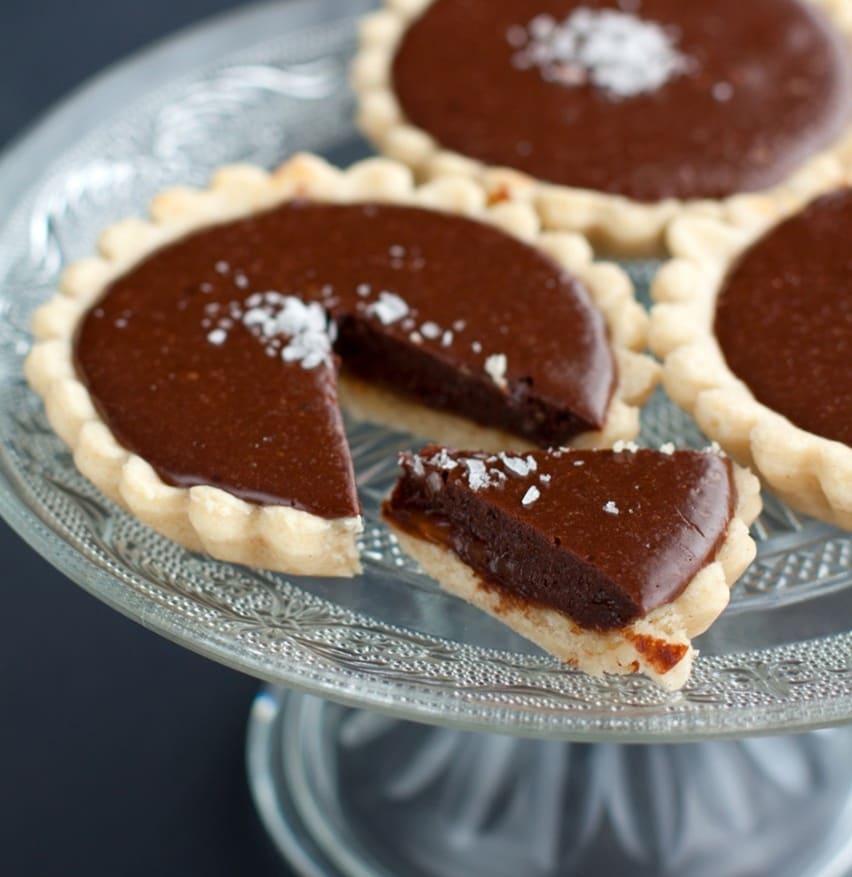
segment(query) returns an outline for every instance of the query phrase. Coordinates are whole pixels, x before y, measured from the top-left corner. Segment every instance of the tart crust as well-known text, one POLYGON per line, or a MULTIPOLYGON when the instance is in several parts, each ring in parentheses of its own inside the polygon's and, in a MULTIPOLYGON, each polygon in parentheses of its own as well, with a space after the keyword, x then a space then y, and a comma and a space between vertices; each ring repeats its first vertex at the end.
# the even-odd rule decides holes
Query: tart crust
POLYGON ((687 681, 696 652, 690 640, 705 631, 727 606, 731 587, 755 558, 756 547, 747 530, 761 510, 759 481, 748 470, 733 466, 737 498, 736 506, 724 539, 714 559, 697 574, 675 600, 657 608, 623 628, 601 632, 583 628, 566 615, 555 610, 535 605, 519 606, 516 600, 506 599, 498 589, 484 584, 478 575, 449 549, 412 536, 389 522, 402 548, 415 559, 428 574, 437 579, 443 589, 485 611, 551 654, 591 675, 643 673, 668 690, 680 689, 687 681))
MULTIPOLYGON (((691 212, 673 222, 668 232, 668 245, 674 257, 660 269, 651 290, 655 303, 649 340, 653 350, 664 362, 663 380, 666 391, 676 403, 692 414, 706 435, 719 443, 736 460, 755 469, 769 489, 795 509, 852 531, 852 447, 801 429, 786 418, 758 401, 745 383, 730 371, 714 333, 715 301, 729 271, 741 253, 777 223, 798 211, 817 193, 799 192, 795 198, 779 198, 768 202, 762 215, 745 217, 730 211, 718 219, 691 212)), ((838 169, 823 181, 819 194, 852 182, 852 173, 838 169)), ((852 149, 845 159, 849 168, 852 149)))
MULTIPOLYGON (((106 228, 99 241, 100 255, 73 264, 64 272, 58 293, 35 313, 32 326, 36 342, 25 363, 26 378, 43 400, 52 427, 72 451, 77 468, 107 495, 153 529, 192 550, 202 550, 219 559, 301 575, 351 576, 360 571, 357 538, 363 527, 359 516, 330 520, 285 506, 263 506, 247 502, 213 486, 177 487, 167 485, 144 459, 123 449, 98 414, 86 386, 78 379, 73 362, 73 340, 80 318, 110 283, 158 248, 194 230, 250 214, 298 196, 340 202, 370 200, 417 205, 465 215, 497 225, 522 240, 538 245, 583 282, 606 319, 620 376, 603 431, 578 435, 577 444, 609 446, 620 439, 633 439, 639 430, 639 408, 658 382, 659 366, 639 352, 646 346, 647 315, 633 297, 631 282, 618 266, 592 262, 592 249, 580 235, 541 231, 539 218, 529 204, 504 202, 490 205, 484 188, 468 179, 442 178, 416 188, 409 169, 388 159, 369 159, 342 171, 311 155, 297 155, 272 173, 247 165, 228 166, 218 170, 205 190, 179 188, 160 193, 150 205, 150 219, 129 219, 106 228)), ((343 376, 340 396, 353 399, 354 413, 395 427, 408 426, 421 434, 425 423, 433 440, 453 439, 463 427, 471 441, 486 447, 502 445, 508 436, 441 414, 343 376)), ((524 444, 514 436, 508 446, 524 444)))
MULTIPOLYGON (((381 152, 408 165, 424 180, 443 174, 464 175, 480 180, 492 197, 510 197, 528 200, 536 207, 546 228, 582 233, 598 250, 625 257, 653 256, 665 253, 665 230, 670 221, 687 209, 718 217, 728 212, 763 215, 769 204, 779 199, 805 198, 824 189, 826 177, 837 171, 839 157, 852 151, 852 124, 832 147, 813 156, 785 181, 765 192, 736 194, 720 201, 666 199, 650 204, 613 194, 543 182, 515 169, 491 167, 477 160, 441 147, 431 135, 407 121, 392 88, 391 69, 396 49, 406 29, 434 0, 384 0, 384 8, 365 17, 360 24, 360 45, 352 70, 352 80, 359 102, 358 121, 361 128, 381 152)), ((852 2, 848 0, 803 0, 819 7, 841 34, 848 38, 852 52, 852 2)))

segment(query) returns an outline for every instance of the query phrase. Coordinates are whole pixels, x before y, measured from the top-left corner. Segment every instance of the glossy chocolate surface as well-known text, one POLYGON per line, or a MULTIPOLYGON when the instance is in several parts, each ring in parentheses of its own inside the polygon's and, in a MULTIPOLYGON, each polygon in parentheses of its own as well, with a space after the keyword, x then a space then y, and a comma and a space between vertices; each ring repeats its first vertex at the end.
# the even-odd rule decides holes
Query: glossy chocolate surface
POLYGON ((544 181, 626 195, 647 203, 667 198, 716 198, 744 191, 758 190, 779 182, 813 153, 834 141, 848 125, 851 93, 849 47, 811 3, 792 0, 646 0, 629 6, 606 0, 436 0, 404 35, 393 65, 393 85, 406 118, 435 137, 442 146, 490 164, 516 168, 544 181), (507 32, 544 12, 561 21, 578 7, 624 9, 672 30, 678 51, 690 59, 690 71, 671 79, 656 91, 617 100, 593 85, 568 86, 544 80, 537 68, 523 70, 514 68, 507 32))
POLYGON ((717 304, 715 331, 729 368, 748 385, 756 399, 807 431, 852 446, 852 226, 852 190, 846 189, 824 196, 768 232, 742 255, 723 286, 717 304))
POLYGON ((274 355, 235 317, 223 343, 211 343, 210 336, 230 314, 245 312, 256 294, 270 291, 321 304, 337 325, 335 348, 348 369, 424 402, 548 443, 603 424, 617 377, 603 319, 581 286, 542 253, 489 226, 449 214, 399 206, 321 204, 301 201, 288 203, 258 215, 200 231, 162 249, 115 281, 81 322, 75 348, 77 367, 101 415, 121 443, 150 462, 166 482, 180 485, 213 484, 246 499, 269 503, 287 503, 328 518, 357 513, 358 503, 335 394, 336 378, 331 364, 308 369, 274 355), (503 376, 499 354, 506 357, 503 376))
POLYGON ((603 630, 621 627, 676 598, 693 578, 713 557, 724 539, 736 502, 730 461, 713 454, 681 450, 669 455, 654 451, 539 451, 529 455, 510 455, 510 462, 485 455, 454 452, 442 458, 433 446, 402 460, 403 474, 385 505, 384 514, 403 530, 450 548, 488 584, 518 599, 564 612, 583 627, 603 630), (490 483, 484 486, 471 475, 470 458, 484 463, 490 483), (535 461, 536 470, 517 475, 530 458, 535 461))

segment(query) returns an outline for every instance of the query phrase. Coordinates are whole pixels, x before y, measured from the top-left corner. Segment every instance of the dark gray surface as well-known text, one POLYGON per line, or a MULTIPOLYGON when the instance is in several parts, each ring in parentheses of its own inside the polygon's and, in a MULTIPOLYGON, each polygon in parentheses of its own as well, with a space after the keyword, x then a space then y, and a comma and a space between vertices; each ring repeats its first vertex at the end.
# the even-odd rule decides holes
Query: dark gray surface
MULTIPOLYGON (((97 602, 65 579, 0 522, 3 636, 0 640, 0 875, 222 875, 289 875, 266 838, 248 795, 243 760, 245 722, 257 683, 166 642, 97 602), (40 651, 30 649, 34 619, 38 619, 40 651)), ((80 5, 61 0, 1 0, 0 25, 4 37, 0 60, 0 145, 6 145, 56 101, 102 68, 157 38, 214 13, 241 5, 233 0, 146 0, 142 3, 90 0, 80 5)))

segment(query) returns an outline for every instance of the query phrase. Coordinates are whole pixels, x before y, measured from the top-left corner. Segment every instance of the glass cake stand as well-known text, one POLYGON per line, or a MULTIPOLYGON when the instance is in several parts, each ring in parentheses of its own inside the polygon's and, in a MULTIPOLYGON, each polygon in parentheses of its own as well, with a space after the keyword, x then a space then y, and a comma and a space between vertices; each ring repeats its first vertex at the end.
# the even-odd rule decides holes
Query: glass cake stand
MULTIPOLYGON (((108 72, 52 112, 0 160, 0 199, 9 209, 0 231, 0 510, 24 539, 79 585, 133 619, 186 647, 268 682, 250 716, 247 754, 250 781, 260 813, 280 849, 302 874, 422 877, 583 874, 602 867, 609 873, 714 875, 843 875, 852 865, 852 733, 842 726, 852 720, 852 536, 796 515, 769 497, 755 530, 759 557, 734 591, 731 607, 699 644, 702 650, 689 685, 678 694, 665 693, 644 678, 591 678, 564 667, 476 610, 444 594, 404 556, 377 517, 378 502, 395 477, 395 452, 417 439, 372 426, 351 424, 350 437, 366 519, 363 575, 352 582, 289 578, 192 555, 130 519, 79 476, 21 375, 32 310, 52 293, 64 265, 93 251, 99 227, 141 210, 156 191, 177 183, 203 184, 213 167, 233 160, 272 166, 294 150, 313 149, 342 164, 370 153, 355 131, 346 69, 354 46, 355 18, 372 4, 360 1, 309 0, 245 8, 167 41, 108 72)), ((644 414, 643 442, 703 445, 695 425, 658 394, 644 414)), ((629 265, 643 295, 653 265, 629 265)))

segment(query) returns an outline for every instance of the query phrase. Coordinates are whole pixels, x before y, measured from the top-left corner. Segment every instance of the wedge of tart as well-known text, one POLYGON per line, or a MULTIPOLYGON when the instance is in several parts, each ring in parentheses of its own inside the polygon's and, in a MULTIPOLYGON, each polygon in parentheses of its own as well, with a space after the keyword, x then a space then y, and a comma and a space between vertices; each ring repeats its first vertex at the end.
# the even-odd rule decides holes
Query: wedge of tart
POLYGON ((384 153, 408 164, 420 174, 465 173, 485 181, 495 195, 508 191, 531 198, 550 227, 583 231, 598 246, 627 256, 662 251, 666 224, 687 204, 715 214, 729 201, 746 211, 760 212, 764 198, 743 195, 783 189, 816 191, 826 166, 850 138, 852 82, 852 17, 848 0, 646 0, 639 2, 568 0, 385 0, 385 8, 365 19, 352 78, 360 98, 359 124, 384 153))
POLYGON ((433 446, 401 456, 402 475, 382 511, 403 546, 442 587, 487 612, 554 655, 590 674, 642 672, 670 690, 683 686, 695 655, 690 639, 707 629, 728 603, 729 589, 755 556, 755 546, 747 530, 761 508, 758 479, 715 452, 640 449, 621 445, 612 450, 560 449, 519 454, 466 453, 433 446))
POLYGON ((795 509, 852 530, 852 271, 848 244, 852 230, 852 191, 839 175, 832 190, 803 206, 777 201, 772 222, 748 223, 689 215, 674 223, 669 234, 673 259, 662 268, 654 284, 652 347, 665 362, 664 381, 670 396, 696 418, 703 431, 737 459, 753 467, 770 489, 795 509))
POLYGON ((624 274, 614 266, 593 264, 586 242, 573 236, 541 234, 535 213, 527 204, 488 204, 484 190, 465 180, 442 180, 416 189, 407 168, 378 159, 340 171, 315 158, 300 155, 273 174, 249 167, 224 168, 207 191, 176 190, 162 194, 152 205, 153 221, 128 221, 108 229, 101 242, 102 256, 73 265, 63 279, 62 292, 35 314, 36 344, 25 366, 31 385, 44 397, 50 422, 71 448, 80 471, 145 522, 174 540, 224 559, 300 574, 350 575, 358 570, 359 503, 337 395, 357 413, 445 441, 463 438, 489 448, 553 443, 608 444, 637 434, 638 404, 654 386, 658 367, 641 354, 646 319, 624 274))

